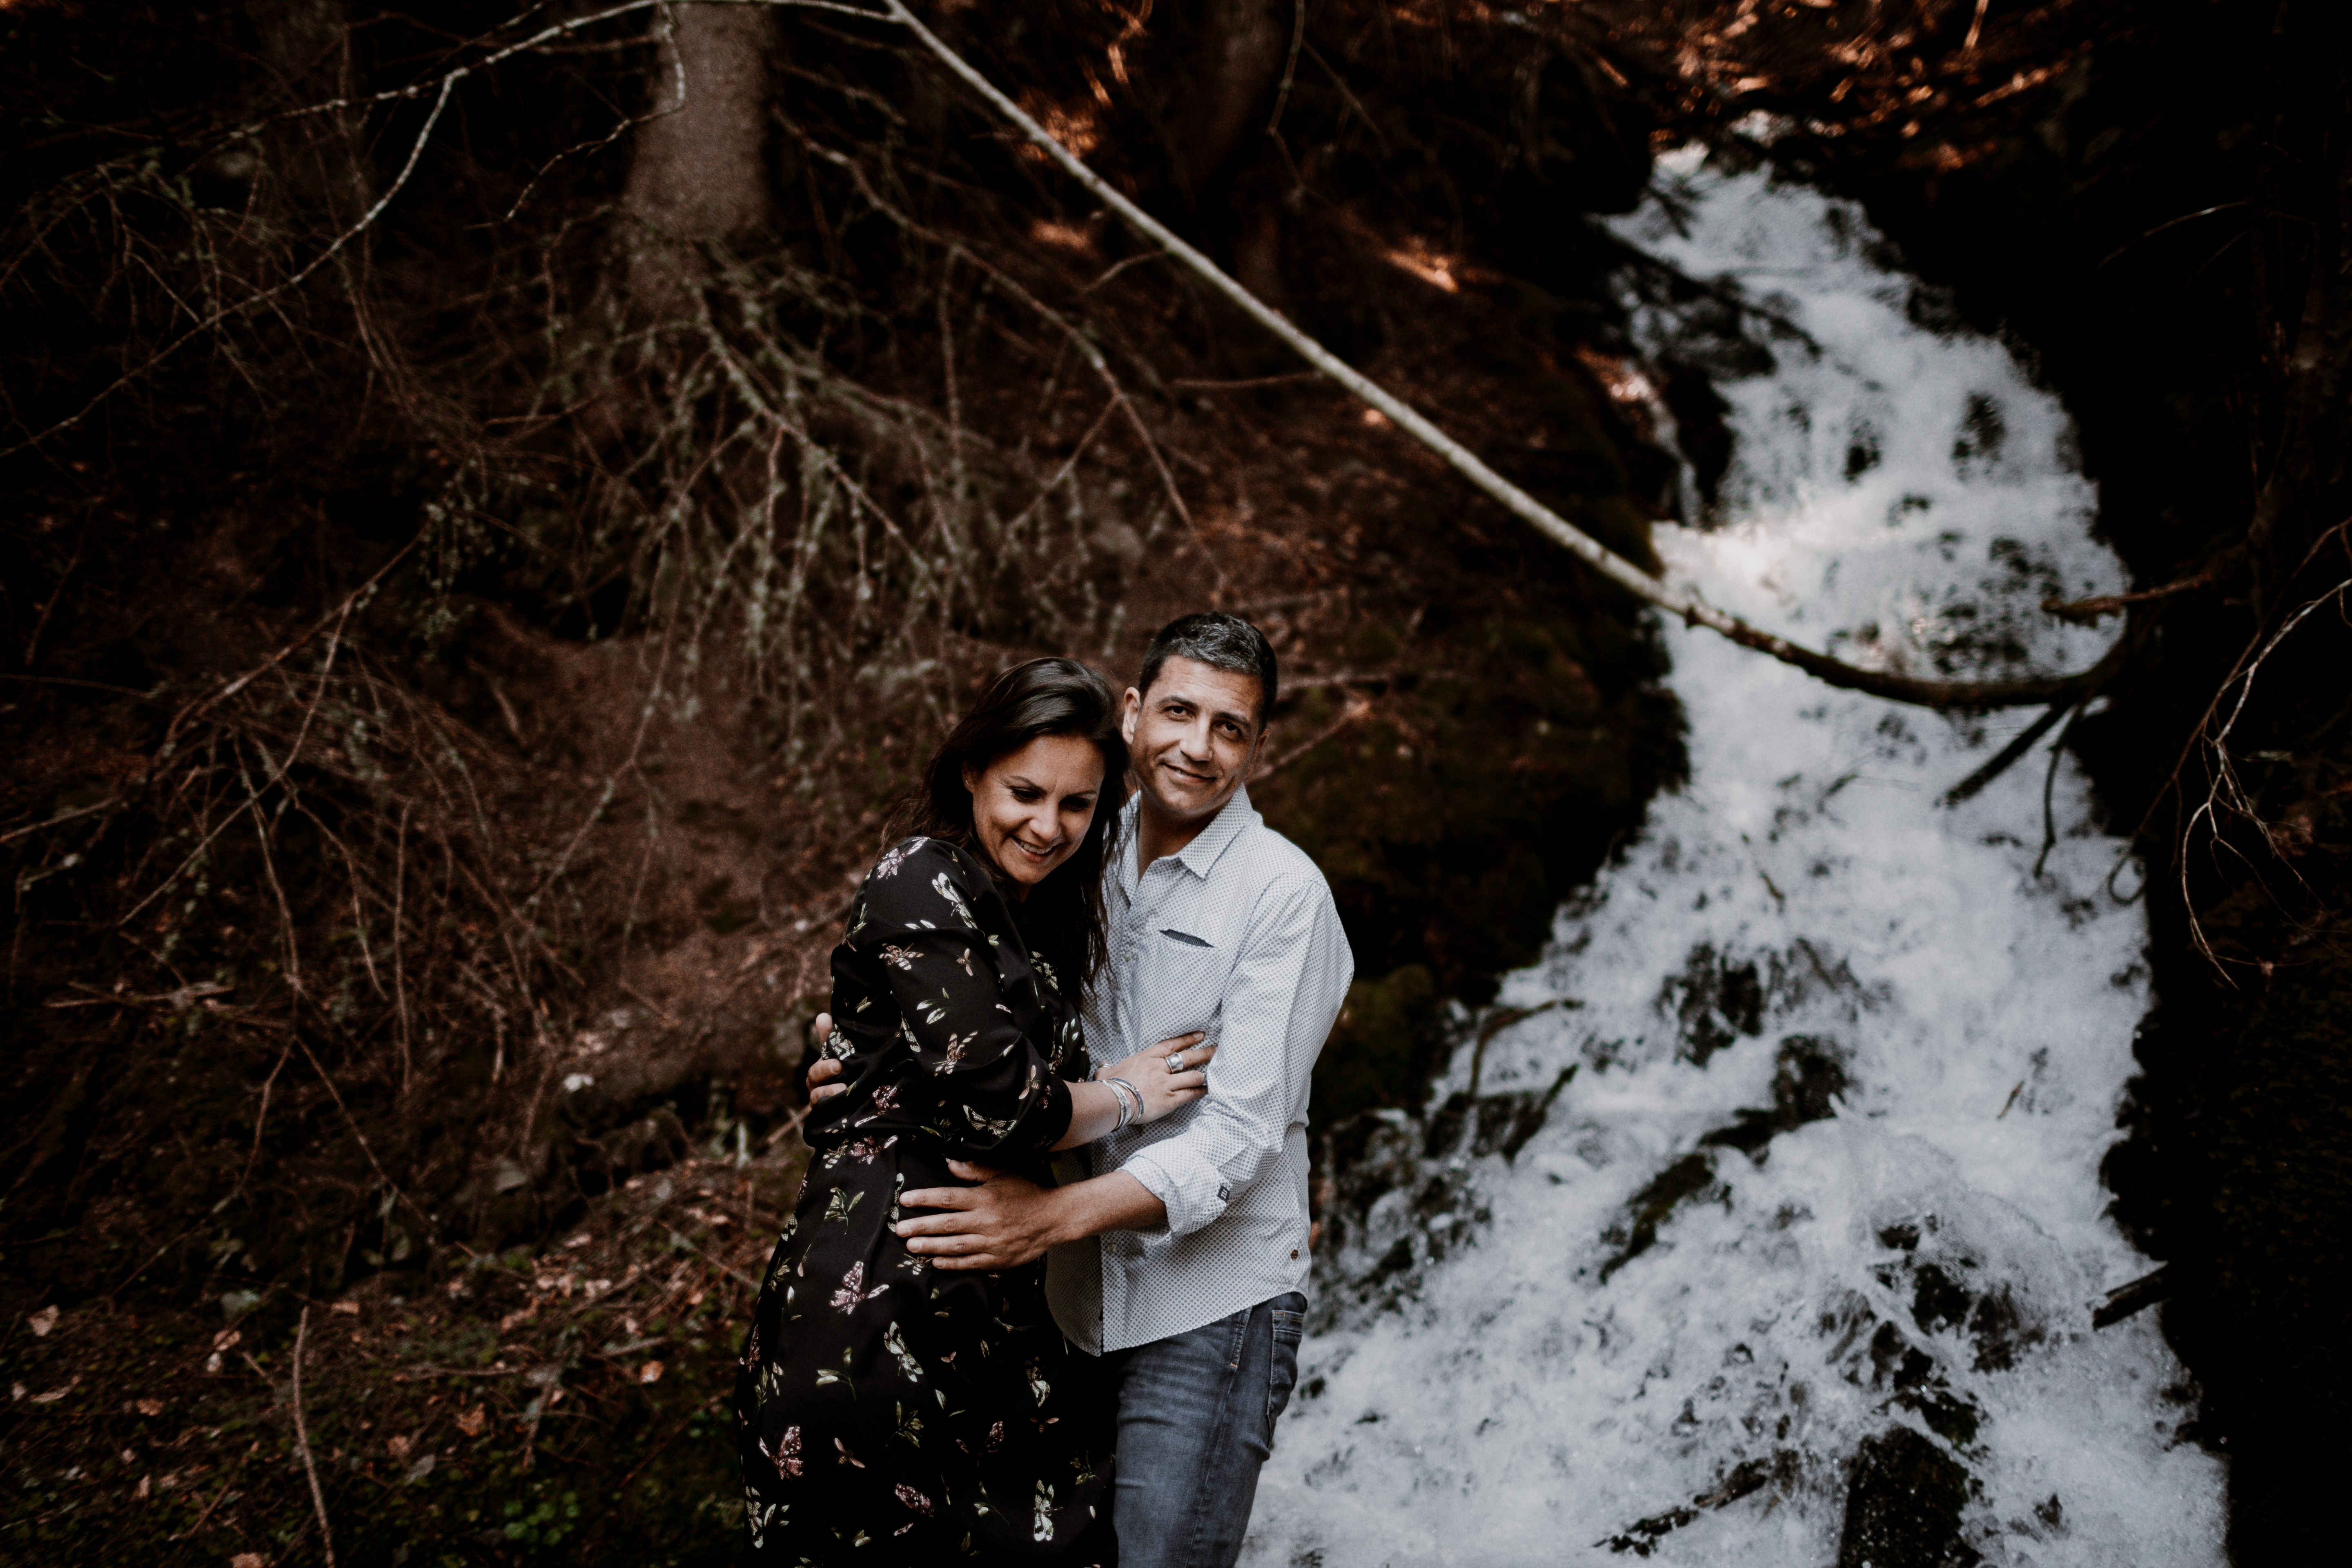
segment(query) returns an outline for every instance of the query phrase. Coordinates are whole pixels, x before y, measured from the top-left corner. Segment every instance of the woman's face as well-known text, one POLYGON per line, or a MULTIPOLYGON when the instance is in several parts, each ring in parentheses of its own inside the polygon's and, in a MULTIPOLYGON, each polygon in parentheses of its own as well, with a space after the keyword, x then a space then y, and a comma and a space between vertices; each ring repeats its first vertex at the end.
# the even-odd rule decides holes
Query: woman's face
POLYGON ((972 798, 976 843, 1023 897, 1075 853, 1089 828, 1104 786, 1102 757, 1093 742, 1076 735, 1041 736, 981 769, 966 766, 962 779, 972 798))

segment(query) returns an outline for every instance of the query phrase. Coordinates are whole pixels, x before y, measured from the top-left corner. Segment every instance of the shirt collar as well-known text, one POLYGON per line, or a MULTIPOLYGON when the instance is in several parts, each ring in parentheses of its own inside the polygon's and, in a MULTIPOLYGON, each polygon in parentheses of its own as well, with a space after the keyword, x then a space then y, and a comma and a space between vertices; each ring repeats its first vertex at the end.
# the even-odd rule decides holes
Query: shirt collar
MULTIPOLYGON (((1171 857, 1195 876, 1206 881, 1213 866, 1234 841, 1263 820, 1252 805, 1244 783, 1212 821, 1182 849, 1171 857)), ((1139 815, 1141 791, 1132 793, 1123 806, 1112 852, 1120 887, 1132 889, 1138 883, 1134 846, 1139 815)))

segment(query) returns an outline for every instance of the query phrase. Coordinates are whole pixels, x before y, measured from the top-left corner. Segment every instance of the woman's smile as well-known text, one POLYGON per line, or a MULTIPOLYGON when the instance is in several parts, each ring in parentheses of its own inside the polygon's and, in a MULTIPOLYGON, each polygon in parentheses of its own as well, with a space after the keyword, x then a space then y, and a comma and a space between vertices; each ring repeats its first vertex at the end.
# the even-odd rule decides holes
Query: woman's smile
POLYGON ((1104 784, 1102 755, 1093 743, 1076 735, 1042 735, 980 769, 966 769, 964 783, 972 795, 972 822, 978 846, 1021 898, 1069 858, 1085 838, 1104 784))
POLYGON ((1006 840, 1020 853, 1043 864, 1058 857, 1058 852, 1066 847, 1066 840, 1059 840, 1041 846, 1034 846, 1015 836, 1006 840))

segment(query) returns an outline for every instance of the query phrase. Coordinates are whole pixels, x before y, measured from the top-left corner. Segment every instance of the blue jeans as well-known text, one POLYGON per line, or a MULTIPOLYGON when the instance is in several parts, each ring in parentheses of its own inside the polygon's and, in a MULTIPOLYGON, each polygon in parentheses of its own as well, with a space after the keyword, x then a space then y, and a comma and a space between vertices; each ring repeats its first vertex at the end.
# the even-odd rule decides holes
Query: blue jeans
POLYGON ((1194 1330, 1110 1355, 1119 1395, 1114 1517, 1121 1568, 1230 1568, 1238 1558, 1253 1505, 1260 1468, 1271 1451, 1274 1428, 1297 1381, 1297 1351, 1303 1332, 1305 1298, 1289 1292, 1194 1330))

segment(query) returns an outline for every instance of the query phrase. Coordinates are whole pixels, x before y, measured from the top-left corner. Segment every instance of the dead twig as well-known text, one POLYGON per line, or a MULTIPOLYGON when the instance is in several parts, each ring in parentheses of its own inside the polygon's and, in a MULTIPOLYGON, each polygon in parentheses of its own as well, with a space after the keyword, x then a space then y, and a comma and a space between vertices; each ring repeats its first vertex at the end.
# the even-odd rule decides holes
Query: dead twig
MULTIPOLYGON (((2074 720, 2120 668, 2133 639, 2127 637, 2118 641, 2092 670, 2083 692, 2053 703, 2039 719, 2008 743, 1997 754, 1948 791, 1938 803, 1948 807, 1970 799, 2022 757, 2044 733, 2063 720, 2071 727, 2074 720)), ((2063 750, 2063 735, 2057 748, 2063 750)))
POLYGON ((2167 1299, 2174 1293, 2179 1280, 2168 1264, 2106 1293, 2104 1302, 2093 1310, 2094 1330, 2108 1327, 2167 1299))
POLYGON ((306 1342, 309 1305, 305 1305, 299 1319, 297 1341, 294 1350, 290 1396, 298 1447, 321 1531, 323 1555, 328 1568, 334 1568, 335 1556, 329 1517, 308 1438, 302 1394, 302 1378, 306 1342))
POLYGON ((1374 706, 1370 699, 1351 693, 1347 706, 1339 715, 1305 741, 1280 754, 1263 763, 1249 775, 1248 783, 1256 784, 1271 776, 1282 768, 1370 714, 1374 706))
POLYGON ((237 1459, 236 1466, 224 1480, 220 1489, 188 1527, 170 1539, 176 1541, 190 1540, 198 1532, 229 1494, 237 1476, 258 1446, 257 1442, 237 1459))
POLYGON ((2149 589, 2117 595, 2098 595, 2076 601, 2065 601, 2053 595, 2044 599, 2041 606, 2044 612, 2078 625, 2094 625, 2105 616, 2125 613, 2133 605, 2155 602, 2212 585, 2221 578, 2225 563, 2218 561, 2195 575, 2149 589))

